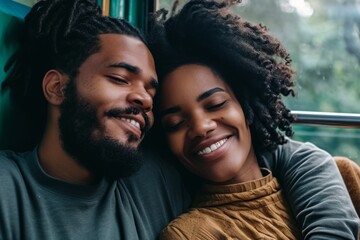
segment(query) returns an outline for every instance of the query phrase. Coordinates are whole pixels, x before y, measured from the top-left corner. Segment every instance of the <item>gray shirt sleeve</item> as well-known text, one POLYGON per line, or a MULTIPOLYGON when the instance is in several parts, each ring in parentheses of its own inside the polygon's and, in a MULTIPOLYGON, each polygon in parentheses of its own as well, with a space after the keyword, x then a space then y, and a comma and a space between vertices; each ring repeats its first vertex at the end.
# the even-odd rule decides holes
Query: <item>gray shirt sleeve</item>
POLYGON ((302 143, 290 140, 287 144, 281 146, 273 153, 267 153, 260 156, 260 163, 272 170, 274 175, 279 179, 287 199, 296 219, 302 229, 304 239, 358 239, 360 222, 345 186, 339 171, 331 155, 310 143, 302 143))

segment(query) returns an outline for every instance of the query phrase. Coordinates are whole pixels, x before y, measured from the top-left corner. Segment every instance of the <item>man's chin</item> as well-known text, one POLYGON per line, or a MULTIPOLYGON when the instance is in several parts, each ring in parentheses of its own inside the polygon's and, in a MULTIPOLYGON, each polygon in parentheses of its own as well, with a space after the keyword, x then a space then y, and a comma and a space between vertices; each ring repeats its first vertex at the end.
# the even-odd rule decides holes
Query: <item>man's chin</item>
POLYGON ((143 164, 143 158, 140 149, 138 148, 139 144, 131 143, 133 144, 123 144, 114 139, 107 137, 97 140, 91 139, 80 141, 66 141, 69 139, 64 139, 64 146, 67 152, 71 155, 82 165, 99 178, 104 177, 113 180, 130 176, 139 170, 143 164))
MULTIPOLYGON (((135 151, 140 145, 144 137, 144 133, 140 136, 131 132, 119 132, 121 133, 117 133, 117 135, 111 134, 104 134, 106 139, 112 139, 113 142, 116 141, 118 145, 126 146, 127 147, 135 151), (120 138, 118 136, 124 136, 120 138)), ((101 138, 101 132, 98 137, 97 135, 96 138, 101 138)))
POLYGON ((98 175, 102 175, 110 179, 115 179, 125 177, 129 177, 140 169, 143 163, 143 158, 141 152, 138 148, 138 144, 123 144, 119 143, 112 139, 107 138, 100 141, 94 142, 93 149, 95 148, 97 153, 95 153, 91 156, 99 156, 95 159, 94 157, 89 156, 90 158, 88 162, 86 162, 93 166, 89 166, 94 173, 98 175))
POLYGON ((133 134, 129 134, 128 137, 128 145, 134 148, 135 149, 137 149, 139 146, 142 140, 143 136, 138 137, 138 136, 133 134))
POLYGON ((101 172, 100 173, 97 169, 95 173, 95 174, 99 174, 98 175, 106 178, 112 181, 116 180, 120 178, 124 178, 129 177, 135 173, 140 170, 143 164, 143 161, 133 161, 133 165, 132 163, 131 167, 128 163, 126 167, 121 163, 117 163, 115 162, 107 164, 104 165, 101 172))

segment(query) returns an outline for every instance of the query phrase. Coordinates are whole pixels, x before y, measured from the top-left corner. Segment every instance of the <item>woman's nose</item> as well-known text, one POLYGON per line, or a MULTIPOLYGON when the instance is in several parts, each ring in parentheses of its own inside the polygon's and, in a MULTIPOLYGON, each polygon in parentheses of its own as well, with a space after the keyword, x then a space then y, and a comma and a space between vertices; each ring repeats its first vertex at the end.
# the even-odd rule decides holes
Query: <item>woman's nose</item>
POLYGON ((188 132, 188 136, 191 138, 202 137, 204 137, 214 130, 217 126, 217 125, 216 121, 215 121, 204 114, 200 114, 194 117, 193 117, 189 124, 191 125, 188 132))

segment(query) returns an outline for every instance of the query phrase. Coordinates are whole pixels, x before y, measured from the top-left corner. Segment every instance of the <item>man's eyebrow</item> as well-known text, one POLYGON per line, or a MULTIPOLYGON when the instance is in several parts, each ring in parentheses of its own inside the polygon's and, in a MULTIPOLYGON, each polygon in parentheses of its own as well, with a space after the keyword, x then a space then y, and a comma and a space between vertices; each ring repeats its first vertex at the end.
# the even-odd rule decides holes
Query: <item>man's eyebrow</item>
POLYGON ((179 112, 182 109, 178 106, 174 106, 176 107, 171 107, 162 111, 161 110, 159 114, 160 118, 162 118, 167 115, 170 114, 179 112))
POLYGON ((121 62, 117 63, 109 64, 108 67, 113 68, 122 68, 127 70, 132 73, 136 74, 140 73, 141 70, 136 66, 123 62, 121 62))
POLYGON ((206 91, 198 96, 196 100, 199 102, 200 101, 212 95, 217 92, 225 92, 225 90, 219 87, 214 87, 216 88, 213 88, 209 90, 206 91))

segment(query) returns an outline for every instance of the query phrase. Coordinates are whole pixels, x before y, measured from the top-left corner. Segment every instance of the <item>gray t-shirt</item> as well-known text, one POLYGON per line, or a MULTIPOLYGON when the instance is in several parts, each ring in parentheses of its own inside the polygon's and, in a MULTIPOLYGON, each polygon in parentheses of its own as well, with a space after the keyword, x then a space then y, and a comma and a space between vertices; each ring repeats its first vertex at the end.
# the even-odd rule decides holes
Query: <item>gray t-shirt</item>
POLYGON ((310 143, 304 143, 290 140, 287 144, 279 146, 275 152, 271 153, 264 153, 259 160, 261 166, 271 169, 275 177, 277 177, 287 200, 302 231, 305 240, 313 240, 358 239, 360 227, 360 221, 340 173, 332 156, 328 153, 318 148, 314 145, 310 143))
POLYGON ((84 239, 89 240, 94 239, 124 239, 128 240, 137 239, 156 239, 159 232, 167 223, 185 210, 189 205, 190 201, 189 196, 186 192, 178 172, 170 166, 153 158, 146 159, 145 164, 138 173, 128 178, 112 182, 104 180, 93 186, 74 185, 54 178, 46 174, 39 164, 36 150, 24 153, 16 153, 9 151, 0 151, 0 239, 6 240, 15 239, 32 239, 36 240, 43 239, 84 239))

